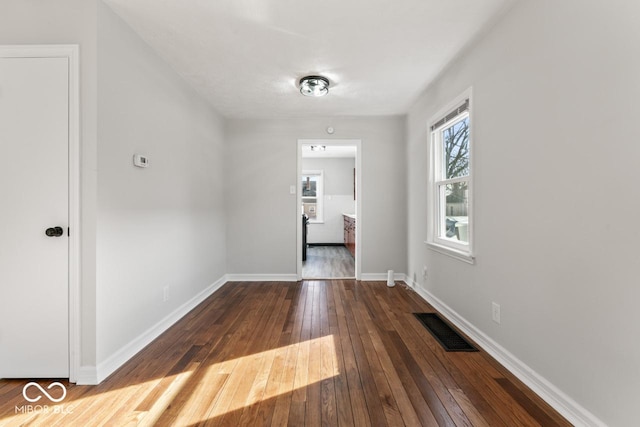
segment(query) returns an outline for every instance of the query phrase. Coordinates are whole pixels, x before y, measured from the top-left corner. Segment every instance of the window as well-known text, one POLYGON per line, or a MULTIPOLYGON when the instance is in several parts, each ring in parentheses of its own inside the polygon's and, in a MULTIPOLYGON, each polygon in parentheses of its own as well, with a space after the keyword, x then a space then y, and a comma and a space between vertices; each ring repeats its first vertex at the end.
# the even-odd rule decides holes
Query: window
POLYGON ((310 223, 319 223, 323 222, 323 171, 302 171, 302 192, 302 204, 303 212, 308 215, 310 223))
POLYGON ((437 116, 430 127, 431 145, 431 163, 430 180, 431 184, 429 206, 431 221, 428 234, 428 244, 434 249, 453 256, 468 262, 473 262, 472 249, 472 228, 473 222, 471 206, 472 195, 471 152, 470 91, 441 114, 437 116))

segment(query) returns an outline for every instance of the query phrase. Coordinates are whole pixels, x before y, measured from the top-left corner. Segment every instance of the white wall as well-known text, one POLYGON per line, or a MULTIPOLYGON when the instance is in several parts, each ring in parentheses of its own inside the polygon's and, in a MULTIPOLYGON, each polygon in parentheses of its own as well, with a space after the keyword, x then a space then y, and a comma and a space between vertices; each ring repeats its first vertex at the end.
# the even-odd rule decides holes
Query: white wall
POLYGON ((97 365, 178 306, 225 274, 225 239, 222 162, 223 150, 223 123, 221 118, 99 0, 63 0, 52 2, 37 0, 4 0, 0 17, 0 44, 76 44, 80 46, 81 158, 81 366, 88 371, 94 371, 97 365), (145 151, 151 158, 151 167, 143 172, 132 169, 131 160, 134 150, 145 151), (157 302, 163 286, 170 285, 170 299, 167 303, 157 302), (99 203, 100 230, 96 232, 99 203), (96 274, 100 288, 96 292, 96 274), (96 250, 99 258, 96 267, 96 250))
POLYGON ((173 311, 224 276, 226 259, 223 187, 225 182, 223 172, 223 122, 220 116, 200 97, 118 17, 101 2, 98 9, 98 140, 97 317, 97 346, 98 364, 103 363, 173 311), (134 152, 149 156, 150 164, 147 169, 136 168, 131 164, 134 152), (169 300, 163 303, 163 289, 169 286, 169 300))
POLYGON ((640 386, 640 342, 637 338, 640 321, 638 274, 638 228, 635 223, 640 204, 635 186, 640 155, 640 130, 637 126, 640 62, 636 47, 640 45, 640 3, 628 1, 521 1, 494 29, 460 56, 414 105, 408 117, 409 247, 409 275, 426 289, 594 415, 611 426, 637 426, 636 408, 640 386), (426 239, 427 121, 439 108, 472 85, 473 90, 476 265, 469 265, 428 250, 422 242, 426 239), (502 304, 502 325, 491 321, 491 301, 502 304), (430 267, 426 283, 421 276, 422 265, 430 267))
POLYGON ((59 0, 54 2, 41 0, 3 0, 1 5, 0 22, 0 44, 78 44, 80 48, 81 144, 81 225, 82 229, 81 256, 81 358, 80 363, 84 366, 94 366, 96 361, 95 346, 95 264, 96 142, 97 92, 96 73, 97 37, 96 29, 97 13, 95 0, 59 0))
POLYGON ((334 139, 362 139, 362 188, 357 197, 362 197, 362 214, 358 221, 362 231, 362 273, 383 273, 390 269, 400 272, 406 271, 406 215, 404 121, 403 117, 388 117, 370 118, 333 118, 264 120, 228 120, 226 129, 227 223, 227 272, 233 274, 283 274, 296 276, 296 229, 300 214, 295 195, 289 194, 289 187, 297 184, 297 139, 326 139, 326 127, 330 125, 335 128, 334 139))
POLYGON ((354 187, 354 178, 355 158, 302 158, 302 170, 322 170, 324 182, 324 196, 323 200, 324 218, 323 223, 309 223, 307 243, 344 243, 344 222, 342 214, 347 213, 351 214, 355 213, 354 187))

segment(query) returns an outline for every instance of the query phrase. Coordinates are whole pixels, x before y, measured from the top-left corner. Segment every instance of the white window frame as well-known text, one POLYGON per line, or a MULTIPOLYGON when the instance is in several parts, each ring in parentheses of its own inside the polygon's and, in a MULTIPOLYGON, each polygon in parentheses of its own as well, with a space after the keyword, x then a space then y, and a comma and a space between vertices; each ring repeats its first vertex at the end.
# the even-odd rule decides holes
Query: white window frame
POLYGON ((451 102, 432 117, 428 125, 430 164, 429 173, 428 210, 427 245, 430 249, 472 264, 475 262, 473 247, 474 226, 473 203, 473 150, 474 146, 472 108, 472 92, 470 88, 451 102), (447 179, 443 172, 442 131, 467 118, 469 122, 469 174, 465 176, 447 179), (468 220, 468 243, 463 242, 440 235, 446 220, 446 205, 445 196, 440 189, 447 184, 453 184, 459 182, 467 182, 468 220), (454 117, 450 117, 467 99, 469 103, 467 111, 458 112, 454 117), (443 122, 443 118, 450 118, 443 122))
MULTIPOLYGON (((319 178, 317 182, 316 189, 316 219, 309 219, 309 223, 315 223, 317 224, 324 223, 324 174, 323 170, 303 170, 301 176, 318 176, 319 178)), ((303 204, 305 198, 301 196, 303 204)))

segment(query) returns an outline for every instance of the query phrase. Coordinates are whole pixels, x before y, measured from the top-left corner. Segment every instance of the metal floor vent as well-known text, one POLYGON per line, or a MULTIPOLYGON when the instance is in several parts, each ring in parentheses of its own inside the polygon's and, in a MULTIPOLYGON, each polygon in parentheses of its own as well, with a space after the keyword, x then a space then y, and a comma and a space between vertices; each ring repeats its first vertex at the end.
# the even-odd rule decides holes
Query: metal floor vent
POLYGON ((451 351, 474 352, 478 350, 453 329, 436 313, 414 313, 415 316, 432 335, 443 347, 447 351, 451 351))

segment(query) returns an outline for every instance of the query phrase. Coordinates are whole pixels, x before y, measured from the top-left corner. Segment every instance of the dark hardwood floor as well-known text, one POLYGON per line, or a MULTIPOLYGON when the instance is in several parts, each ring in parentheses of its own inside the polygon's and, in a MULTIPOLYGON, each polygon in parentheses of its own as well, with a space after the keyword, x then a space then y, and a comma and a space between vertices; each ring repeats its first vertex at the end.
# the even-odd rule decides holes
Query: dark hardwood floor
POLYGON ((307 249, 307 259, 303 263, 302 277, 305 279, 316 279, 355 278, 355 260, 347 248, 343 246, 309 246, 307 249))
MULTIPOLYGON (((48 403, 49 411, 17 411, 27 404, 21 392, 27 380, 0 380, 0 426, 123 426, 132 425, 185 426, 208 425, 243 426, 512 426, 566 426, 570 424, 483 351, 472 353, 446 353, 413 316, 412 312, 433 312, 433 308, 405 286, 387 287, 385 282, 357 282, 352 280, 290 282, 228 283, 98 386, 77 386, 69 383, 67 397, 59 404, 48 403)), ((38 381, 45 389, 50 381, 38 381)))

